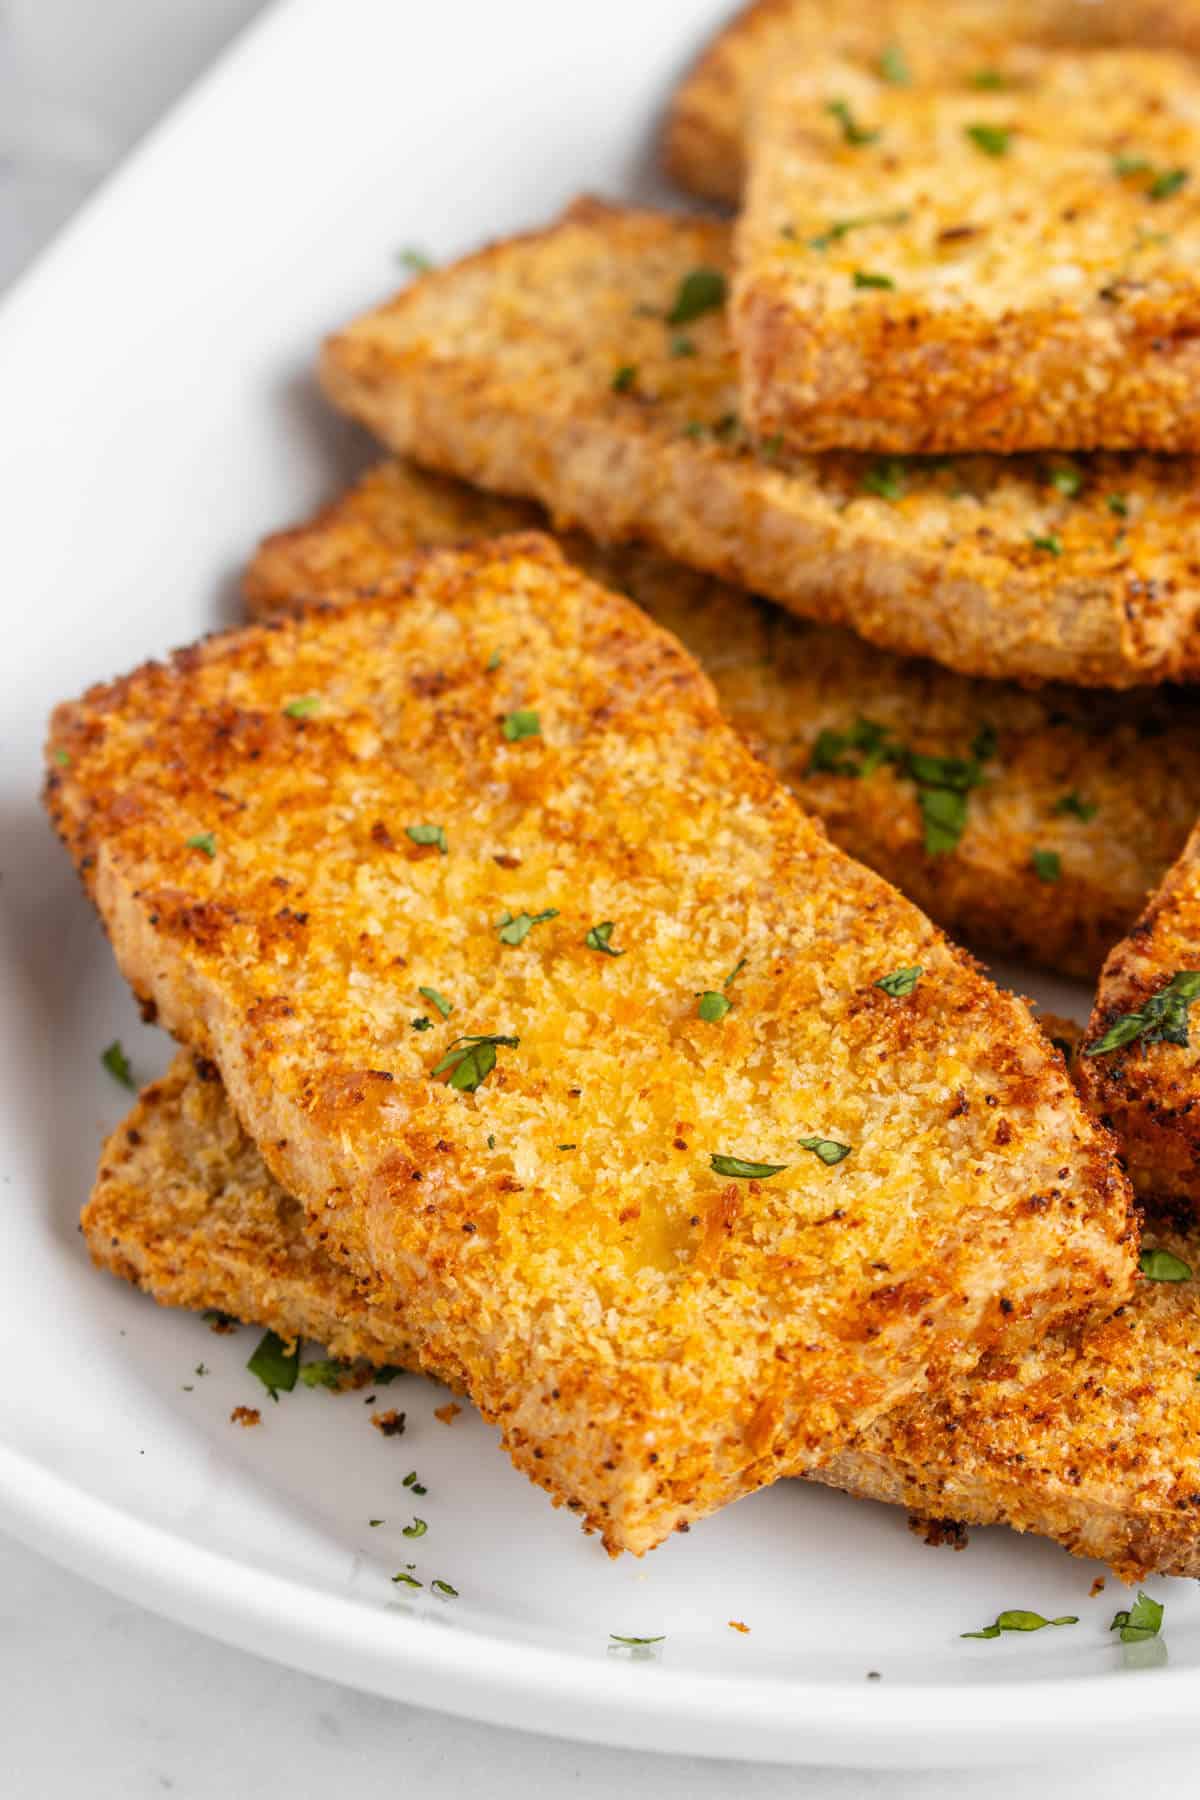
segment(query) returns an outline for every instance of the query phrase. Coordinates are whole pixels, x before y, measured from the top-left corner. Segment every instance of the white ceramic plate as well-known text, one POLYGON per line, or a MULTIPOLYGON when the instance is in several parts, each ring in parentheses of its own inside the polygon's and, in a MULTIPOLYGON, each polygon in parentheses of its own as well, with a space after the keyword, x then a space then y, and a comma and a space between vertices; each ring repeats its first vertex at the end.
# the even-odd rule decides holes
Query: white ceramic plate
POLYGON ((90 1271, 75 1228, 102 1132, 118 1120, 126 1098, 98 1067, 99 1050, 119 1034, 142 1077, 166 1063, 165 1041, 143 1028, 36 802, 41 732, 53 701, 235 616, 237 571, 258 534, 296 517, 366 458, 367 446, 327 416, 308 375, 319 335, 395 285, 406 244, 443 256, 549 215, 578 189, 653 196, 652 134, 662 97, 727 0, 433 6, 299 1, 270 15, 153 138, 19 290, 0 317, 3 620, 0 1143, 4 1246, 0 1269, 0 1522, 83 1573, 233 1643, 380 1693, 530 1728, 636 1746, 795 1761, 929 1763, 1038 1754, 1143 1733, 1191 1732, 1200 1713, 1200 1606, 1184 1583, 1154 1584, 1167 1601, 1168 1666, 1131 1671, 1105 1630, 1121 1590, 1088 1598, 1094 1567, 1001 1532, 977 1534, 965 1556, 923 1547, 898 1513, 790 1483, 727 1510, 645 1560, 613 1563, 507 1465, 483 1424, 467 1411, 448 1428, 433 1416, 445 1395, 411 1377, 387 1390, 410 1420, 402 1441, 371 1431, 362 1396, 296 1391, 248 1432, 229 1424, 231 1406, 264 1399, 244 1364, 255 1334, 219 1337, 90 1271), (1012 1605, 1083 1616, 1074 1629, 973 1644, 958 1636, 1012 1605), (458 1589, 456 1600, 404 1594, 389 1577, 409 1561, 458 1589), (414 1466, 429 1493, 417 1503, 430 1528, 417 1544, 401 1535, 414 1509, 401 1478, 414 1466), (609 1633, 667 1636, 648 1657, 608 1651, 609 1633))

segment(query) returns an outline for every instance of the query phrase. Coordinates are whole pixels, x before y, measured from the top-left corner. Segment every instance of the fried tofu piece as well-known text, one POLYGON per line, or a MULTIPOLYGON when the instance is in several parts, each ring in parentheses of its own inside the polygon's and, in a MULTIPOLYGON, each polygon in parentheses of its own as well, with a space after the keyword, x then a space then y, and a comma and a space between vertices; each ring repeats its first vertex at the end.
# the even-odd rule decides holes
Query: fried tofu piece
MULTIPOLYGON (((629 595, 697 657, 714 683, 723 711, 843 848, 894 883, 951 935, 980 951, 1025 959, 1065 975, 1093 978, 1187 839, 1200 786, 1200 709, 1186 691, 1166 689, 1116 696, 1052 686, 1036 691, 964 678, 930 663, 902 660, 840 629, 807 623, 636 545, 603 547, 577 532, 560 540, 567 556, 595 579, 629 595), (901 763, 885 760, 865 773, 866 752, 845 742, 865 721, 921 756, 962 758, 989 728, 996 744, 967 800, 963 832, 954 848, 931 853, 920 788, 901 763)), ((380 464, 308 522, 267 538, 249 565, 245 585, 251 611, 264 616, 302 598, 345 599, 380 582, 411 550, 536 525, 546 517, 531 506, 499 500, 397 460, 380 464)))
POLYGON ((872 642, 974 675, 1111 687, 1149 684, 1200 672, 1200 539, 1195 462, 1151 457, 1098 457, 1081 466, 1060 458, 962 458, 925 465, 832 454, 765 461, 753 455, 738 427, 736 369, 720 301, 731 261, 727 226, 584 203, 547 231, 501 244, 423 278, 328 342, 321 367, 329 396, 399 452, 488 489, 539 501, 560 527, 578 526, 600 542, 642 541, 690 566, 767 596, 799 615, 849 627, 872 642))
POLYGON ((1114 947, 1105 965, 1076 1073, 1088 1106, 1116 1131, 1136 1192, 1148 1201, 1200 1209, 1200 1016, 1192 1007, 1200 991, 1200 830, 1199 826, 1128 936, 1114 947))
POLYGON ((719 715, 711 686, 685 652, 631 603, 592 584, 532 534, 420 557, 374 598, 217 637, 58 708, 47 753, 49 809, 105 921, 121 970, 170 1031, 218 1066, 232 1102, 277 1180, 303 1202, 312 1239, 402 1307, 420 1359, 469 1392, 522 1469, 618 1549, 647 1550, 678 1525, 833 1454, 858 1427, 939 1374, 1126 1299, 1133 1279, 1129 1192, 1109 1137, 1084 1114, 1064 1069, 1019 1001, 998 991, 896 891, 835 849, 719 715), (916 967, 923 973, 896 995, 877 983, 916 967))
POLYGON ((1089 49, 1125 46, 1200 54, 1200 4, 1195 0, 1050 0, 955 0, 951 8, 926 0, 862 0, 850 8, 841 0, 750 0, 704 48, 671 100, 662 149, 667 170, 682 186, 705 198, 737 204, 743 186, 745 140, 757 93, 779 68, 833 55, 875 74, 889 72, 894 80, 958 82, 988 91, 1020 45, 1089 49))
POLYGON ((889 453, 1112 449, 1197 450, 1200 432, 1194 394, 1200 375, 1200 188, 1200 72, 1182 55, 1125 50, 1082 55, 1028 50, 1011 57, 1011 79, 1001 88, 899 86, 833 58, 789 70, 763 93, 751 123, 745 207, 738 223, 731 329, 738 350, 743 416, 758 439, 801 452, 832 447, 889 453))
MULTIPOLYGON (((861 1495, 895 1501, 929 1517, 979 1524, 1008 1523, 1112 1564, 1124 1580, 1155 1572, 1200 1575, 1200 1391, 1195 1378, 1200 1305, 1196 1282, 1141 1281, 1129 1303, 1103 1324, 1045 1340, 1014 1362, 996 1356, 937 1400, 921 1397, 900 1415, 888 1415, 820 1472, 819 1479, 861 1495)), ((95 1188, 82 1217, 87 1243, 97 1265, 139 1285, 164 1305, 218 1309, 291 1338, 306 1338, 343 1358, 414 1367, 417 1360, 401 1309, 367 1293, 342 1264, 314 1245, 303 1224, 303 1209, 275 1183, 229 1107, 219 1083, 183 1053, 163 1080, 148 1088, 104 1148, 95 1188)), ((1149 1239, 1200 1270, 1200 1233, 1158 1228, 1149 1239)))

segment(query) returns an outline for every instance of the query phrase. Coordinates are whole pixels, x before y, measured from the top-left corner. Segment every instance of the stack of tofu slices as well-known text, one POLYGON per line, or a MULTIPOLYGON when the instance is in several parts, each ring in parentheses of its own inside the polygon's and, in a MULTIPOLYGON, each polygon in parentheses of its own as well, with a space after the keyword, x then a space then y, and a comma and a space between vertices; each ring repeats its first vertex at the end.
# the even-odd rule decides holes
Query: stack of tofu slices
POLYGON ((556 223, 422 275, 325 344, 320 375, 330 401, 374 432, 390 456, 311 521, 265 540, 245 581, 251 623, 90 691, 51 721, 47 802, 135 992, 183 1047, 106 1146, 83 1224, 95 1261, 173 1305, 218 1308, 345 1357, 434 1372, 496 1422, 512 1461, 615 1551, 640 1551, 765 1483, 799 1475, 958 1522, 1009 1522, 1135 1576, 1200 1568, 1200 1013, 1200 714, 1200 238, 1200 0, 857 0, 759 0, 706 50, 671 105, 665 161, 683 188, 740 209, 735 221, 579 201, 556 223), (950 939, 1100 984, 1087 1032, 1044 1028, 950 939))

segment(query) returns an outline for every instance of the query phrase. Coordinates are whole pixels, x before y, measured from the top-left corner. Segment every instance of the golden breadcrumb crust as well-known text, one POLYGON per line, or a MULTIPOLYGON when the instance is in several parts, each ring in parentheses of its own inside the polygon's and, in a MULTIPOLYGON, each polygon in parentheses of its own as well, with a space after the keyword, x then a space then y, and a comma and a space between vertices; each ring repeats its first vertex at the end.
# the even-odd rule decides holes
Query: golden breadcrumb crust
POLYGON ((704 48, 672 98, 662 142, 666 169, 682 186, 706 198, 737 204, 742 189, 746 130, 758 90, 781 67, 835 54, 876 73, 884 66, 905 67, 917 81, 977 81, 1002 74, 1020 44, 1083 49, 1125 45, 1200 54, 1200 7, 1195 0, 1020 0, 955 0, 952 8, 925 0, 859 0, 851 7, 842 0, 751 0, 704 48))
POLYGON ((541 537, 421 556, 377 598, 219 636, 57 709, 47 753, 49 809, 104 918, 122 971, 177 1036, 218 1065, 234 1106, 279 1181, 305 1203, 311 1236, 402 1306, 422 1363, 454 1378, 500 1428, 516 1463, 618 1549, 647 1550, 675 1526, 832 1454, 853 1430, 919 1386, 999 1345, 1014 1351, 1067 1317, 1111 1311, 1132 1286, 1129 1193, 1106 1132, 1092 1124, 1022 1003, 997 991, 911 904, 833 847, 721 719, 711 687, 691 659, 629 602, 586 581, 541 537), (902 964, 925 971, 912 994, 895 999, 875 984, 902 964), (703 1016, 702 990, 732 999, 724 1018, 703 1016), (710 1163, 713 1154, 748 1159, 751 1179, 710 1163))
POLYGON ((1139 1038, 1105 1053, 1088 1055, 1121 1016, 1137 1012, 1180 971, 1200 973, 1200 826, 1126 938, 1115 946, 1105 964, 1088 1028, 1085 1052, 1079 1059, 1077 1078, 1089 1108, 1115 1130, 1136 1191, 1150 1201, 1200 1204, 1200 1011, 1191 1008, 1187 1047, 1168 1041, 1146 1042, 1139 1038))
MULTIPOLYGON (((810 624, 635 545, 602 547, 578 532, 560 539, 566 555, 593 578, 634 598, 656 621, 679 637, 710 674, 724 712, 843 848, 894 883, 950 934, 980 951, 1020 958, 1067 975, 1093 978, 1187 839, 1200 786, 1200 712, 1186 691, 1165 688, 1121 697, 1051 686, 1037 691, 964 678, 930 663, 899 659, 838 628, 810 624), (846 732, 865 716, 923 755, 962 757, 985 725, 997 733, 985 785, 971 792, 963 835, 952 853, 927 854, 917 787, 887 763, 865 778, 810 768, 820 731, 846 732), (1033 852, 1059 857, 1057 878, 1042 879, 1033 852)), ((410 550, 538 525, 546 516, 530 505, 499 500, 397 460, 380 464, 305 524, 266 538, 248 568, 245 585, 251 610, 262 617, 300 598, 345 599, 380 582, 410 550)))
POLYGON ((759 460, 738 430, 736 372, 723 312, 717 305, 680 328, 667 323, 684 278, 696 269, 729 272, 729 232, 722 224, 584 203, 549 230, 506 242, 420 280, 326 344, 323 380, 331 398, 395 448, 429 467, 542 503, 559 526, 577 525, 599 541, 641 540, 692 566, 904 654, 923 655, 972 675, 1119 687, 1175 679, 1200 671, 1198 489, 1193 460, 1099 456, 1063 474, 1066 459, 962 457, 945 464, 882 464, 849 454, 759 460))
POLYGON ((1200 190, 1190 173, 1200 162, 1200 74, 1183 55, 1124 50, 1087 55, 1022 50, 1002 88, 899 86, 845 61, 825 58, 785 72, 758 101, 750 133, 745 204, 738 226, 731 329, 738 350, 743 414, 752 433, 800 452, 836 447, 901 454, 982 450, 1199 449, 1200 421, 1193 399, 1200 376, 1200 190))
MULTIPOLYGON (((1060 1541, 1077 1553, 1109 1561, 1126 1581, 1152 1572, 1200 1575, 1200 1388, 1196 1383, 1197 1283, 1144 1282, 1115 1317, 1086 1331, 1047 1339, 1014 1364, 995 1358, 936 1402, 922 1396, 904 1413, 883 1418, 821 1473, 820 1479, 936 1517, 981 1524, 1004 1522, 1060 1541)), ((342 1358, 414 1366, 417 1360, 401 1309, 367 1293, 344 1266, 311 1245, 300 1208, 274 1181, 236 1120, 212 1071, 181 1054, 165 1078, 147 1089, 105 1146, 95 1187, 82 1221, 96 1264, 141 1286, 163 1304, 218 1309, 291 1338, 306 1338, 342 1358)), ((1200 1237, 1159 1229, 1150 1238, 1200 1270, 1200 1237)), ((1064 1022, 1045 1018, 1042 1026, 1058 1035, 1064 1022)))

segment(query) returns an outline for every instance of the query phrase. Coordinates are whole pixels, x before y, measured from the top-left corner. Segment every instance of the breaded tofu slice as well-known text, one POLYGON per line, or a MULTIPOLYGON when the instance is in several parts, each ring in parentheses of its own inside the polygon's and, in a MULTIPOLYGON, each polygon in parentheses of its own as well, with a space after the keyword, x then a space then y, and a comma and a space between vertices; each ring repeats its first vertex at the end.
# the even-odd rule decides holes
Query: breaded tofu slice
POLYGON ((765 90, 752 115, 745 205, 737 226, 731 329, 738 351, 743 418, 759 440, 801 452, 832 447, 888 453, 1121 449, 1200 449, 1200 179, 1200 70, 1183 55, 1125 50, 1082 55, 1028 50, 1011 56, 1009 84, 985 91, 970 85, 900 86, 845 60, 823 59, 787 70, 765 90))
POLYGON ((986 91, 1003 78, 1009 59, 1020 45, 1089 49, 1126 45, 1142 49, 1173 49, 1200 55, 1200 4, 1195 0, 990 0, 953 0, 951 7, 926 0, 862 0, 850 7, 842 0, 751 0, 705 46, 671 100, 663 138, 664 163, 676 182, 702 197, 736 205, 743 185, 745 137, 757 93, 780 67, 834 54, 900 84, 954 79, 986 91))
MULTIPOLYGON (((979 1524, 1004 1523, 1058 1540, 1074 1552, 1108 1561, 1126 1581, 1155 1572, 1200 1576, 1200 1390, 1195 1379, 1200 1307, 1196 1280, 1140 1281, 1130 1302, 1104 1323, 1044 1340, 1015 1361, 996 1356, 937 1400, 921 1396, 902 1413, 886 1416, 821 1471, 820 1479, 858 1494, 895 1501, 927 1517, 979 1524)), ((164 1305, 216 1309, 280 1334, 324 1345, 338 1358, 412 1367, 418 1360, 400 1308, 371 1293, 337 1260, 312 1244, 302 1209, 270 1176, 255 1147, 239 1126, 212 1071, 181 1054, 164 1079, 147 1089, 102 1152, 96 1185, 82 1220, 93 1261, 141 1287, 164 1305)), ((1147 1239, 1200 1272, 1200 1233, 1158 1228, 1147 1239)))
MULTIPOLYGON (((1034 691, 961 677, 929 662, 899 659, 836 627, 811 624, 636 545, 602 547, 579 532, 560 540, 567 557, 595 579, 629 595, 694 654, 712 679, 723 711, 843 848, 894 883, 949 933, 977 950, 1024 959, 1066 975, 1093 978, 1188 838, 1200 789, 1200 708, 1186 690, 1162 688, 1123 696, 1053 686, 1034 691), (936 815, 935 786, 918 784, 912 770, 955 775, 959 760, 976 761, 979 785, 964 790, 958 839, 936 815), (971 747, 994 737, 988 757, 972 759, 971 747), (911 761, 918 758, 955 759, 943 768, 911 761), (891 752, 870 756, 868 739, 891 752)), ((397 460, 380 464, 308 522, 267 538, 249 565, 244 585, 251 610, 262 617, 301 598, 343 600, 384 580, 411 550, 546 523, 534 506, 500 500, 397 460)))
POLYGON ((581 203, 551 229, 506 242, 425 277, 328 342, 321 365, 330 397, 402 454, 490 490, 540 501, 560 527, 578 526, 600 542, 642 541, 701 571, 766 595, 799 615, 849 627, 873 643, 987 678, 1070 681, 1089 686, 1143 685, 1200 673, 1200 493, 1193 459, 1099 457, 1082 466, 1063 458, 961 458, 930 465, 836 454, 763 460, 751 453, 738 424, 736 371, 722 304, 730 262, 729 229, 718 223, 581 203))
POLYGON ((1070 1316, 1103 1315, 1128 1297, 1134 1272, 1129 1192, 1108 1135, 1084 1114, 1063 1066, 1018 1000, 999 992, 887 883, 840 853, 721 718, 711 686, 687 654, 629 601, 595 586, 533 534, 421 557, 374 598, 216 637, 58 709, 47 752, 49 809, 104 919, 123 973, 171 1032, 218 1066, 233 1104, 277 1180, 304 1203, 311 1237, 402 1307, 421 1361, 460 1384, 500 1429, 516 1464, 618 1549, 647 1550, 678 1525, 831 1455, 865 1421, 993 1347, 1015 1351, 1070 1316))
POLYGON ((1199 826, 1128 936, 1116 945, 1106 961, 1077 1069, 1077 1078, 1089 1107, 1118 1133, 1124 1159, 1138 1195, 1155 1202, 1200 1207, 1200 1014, 1192 1011, 1200 992, 1200 830, 1199 826))

